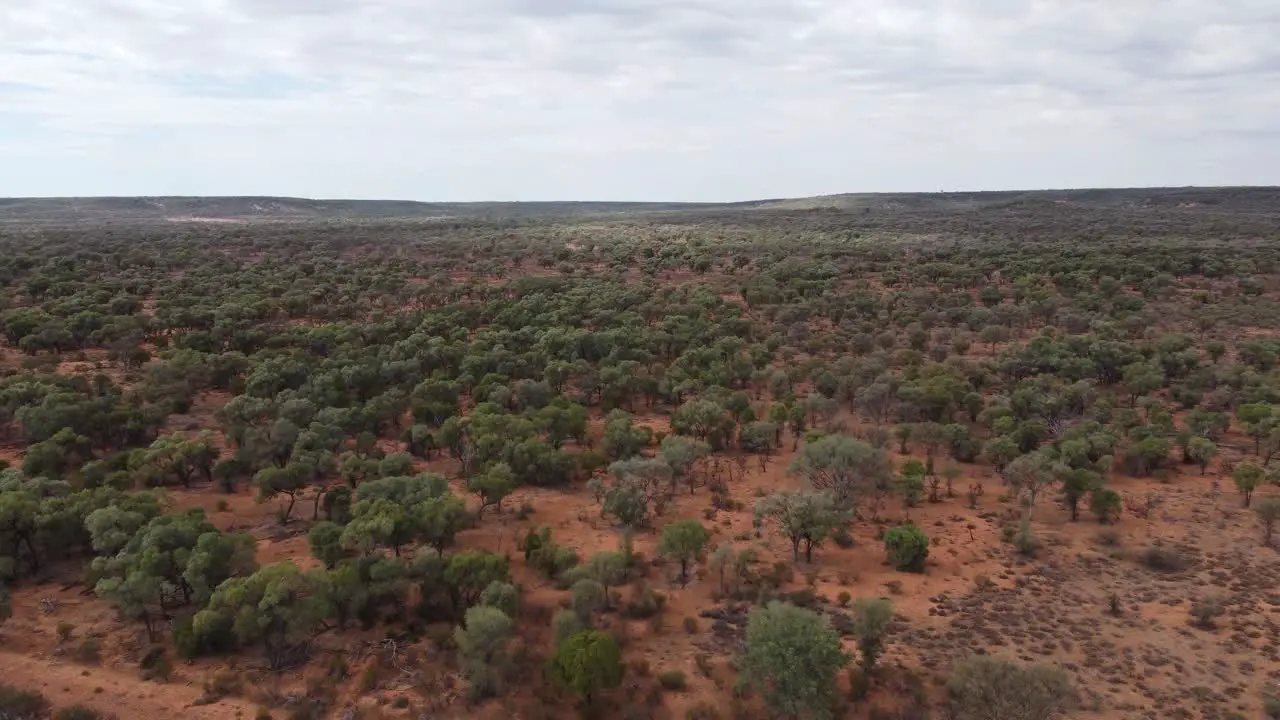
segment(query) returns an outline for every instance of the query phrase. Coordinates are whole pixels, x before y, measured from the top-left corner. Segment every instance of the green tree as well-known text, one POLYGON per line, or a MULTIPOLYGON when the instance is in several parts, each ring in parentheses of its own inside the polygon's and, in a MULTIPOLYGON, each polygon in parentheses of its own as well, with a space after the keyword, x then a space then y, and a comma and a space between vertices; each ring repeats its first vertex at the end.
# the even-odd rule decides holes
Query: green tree
POLYGON ((896 570, 908 572, 923 572, 925 562, 929 553, 929 540, 923 531, 913 525, 902 525, 890 529, 885 535, 884 542, 889 562, 896 570))
POLYGON ((832 435, 807 444, 788 468, 788 472, 802 476, 817 490, 829 491, 838 506, 851 508, 863 497, 871 493, 877 484, 887 481, 892 475, 891 463, 885 451, 848 436, 832 435))
POLYGON ((887 599, 876 599, 862 598, 855 601, 853 607, 853 629, 862 659, 862 666, 865 672, 870 673, 874 668, 879 657, 883 652, 886 638, 893 616, 892 604, 887 599))
POLYGON ((751 611, 746 631, 745 651, 741 659, 742 679, 761 691, 768 707, 775 716, 793 718, 833 718, 837 672, 849 661, 842 650, 838 634, 816 613, 796 606, 775 601, 751 611))
POLYGON ((812 549, 822 544, 828 536, 841 522, 842 514, 835 506, 829 494, 809 491, 792 492, 785 491, 770 495, 758 501, 755 510, 756 519, 761 522, 769 518, 776 523, 780 532, 791 541, 793 549, 793 559, 798 562, 801 542, 805 544, 806 562, 812 562, 812 549))
POLYGON ((1185 447, 1187 457, 1198 464, 1200 468, 1200 474, 1204 475, 1208 465, 1217 454, 1217 446, 1210 440, 1204 437, 1196 436, 1188 440, 1185 447))
POLYGON ((1105 488, 1099 488, 1092 491, 1090 498, 1090 509, 1101 524, 1110 524, 1119 518, 1122 508, 1122 498, 1118 492, 1105 488))
POLYGON ((598 691, 619 687, 624 670, 619 649, 613 638, 605 632, 587 630, 568 637, 559 642, 551 661, 551 672, 557 681, 580 696, 589 704, 598 691))
POLYGON ((1232 473, 1233 481, 1243 498, 1244 507, 1250 507, 1253 493, 1265 478, 1266 474, 1262 467, 1251 463, 1243 463, 1236 466, 1232 473))
POLYGON ((695 520, 684 520, 665 524, 657 551, 663 556, 678 561, 681 567, 680 579, 682 587, 688 584, 688 565, 700 555, 711 535, 704 526, 695 520))
POLYGON ((337 524, 329 521, 322 521, 314 525, 308 533, 308 542, 312 555, 323 563, 327 569, 333 569, 341 559, 346 558, 346 552, 341 543, 344 528, 337 524))
POLYGON ((1079 502, 1088 495, 1101 487, 1102 483, 1101 475, 1084 468, 1075 468, 1066 471, 1061 475, 1063 498, 1068 507, 1073 522, 1078 520, 1079 502))
POLYGON ((507 645, 514 632, 514 621, 498 608, 481 605, 467 609, 463 626, 455 629, 454 636, 463 672, 469 682, 469 695, 473 702, 500 693, 503 687, 508 666, 507 645))
POLYGON ((1262 499, 1255 505, 1254 509, 1263 531, 1263 546, 1270 546, 1276 525, 1280 522, 1280 498, 1271 497, 1262 499))
POLYGON ((321 622, 333 616, 335 609, 329 591, 329 585, 322 574, 303 572, 291 563, 280 563, 264 567, 248 577, 234 578, 223 583, 213 594, 207 607, 196 614, 193 620, 193 630, 198 638, 215 637, 229 631, 241 646, 262 646, 272 671, 281 669, 300 653, 317 632, 321 622))
POLYGON ((515 485, 510 466, 505 463, 498 463, 482 472, 477 474, 468 479, 468 490, 479 497, 481 504, 477 514, 483 513, 484 508, 491 506, 495 507, 500 514, 502 510, 501 503, 512 491, 515 485))

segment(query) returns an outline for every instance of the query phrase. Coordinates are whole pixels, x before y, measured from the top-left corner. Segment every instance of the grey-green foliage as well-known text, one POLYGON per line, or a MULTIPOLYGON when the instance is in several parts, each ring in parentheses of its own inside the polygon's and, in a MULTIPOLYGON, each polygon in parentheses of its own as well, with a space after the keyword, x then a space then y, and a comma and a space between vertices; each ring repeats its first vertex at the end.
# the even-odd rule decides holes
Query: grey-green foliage
POLYGON ((822 720, 833 717, 837 673, 849 660, 842 650, 838 634, 817 613, 789 604, 774 601, 751 612, 746 632, 745 652, 741 659, 742 679, 760 689, 771 711, 778 716, 822 720))
POLYGON ((298 654, 314 636, 321 622, 335 614, 328 581, 322 572, 305 573, 291 563, 280 563, 262 568, 250 576, 230 579, 217 588, 205 609, 196 614, 193 620, 193 629, 198 638, 211 638, 229 633, 243 646, 263 646, 271 669, 279 669, 298 654))
POLYGON ((590 625, 594 615, 606 606, 607 599, 606 590, 602 584, 592 579, 583 579, 575 582, 571 589, 572 608, 585 625, 590 625))
POLYGON ((508 664, 506 649, 514 629, 514 623, 508 615, 496 607, 478 605, 467 610, 464 625, 455 629, 454 636, 463 670, 469 682, 472 701, 500 693, 504 681, 508 664))
POLYGON ((619 523, 631 527, 648 526, 652 515, 661 515, 671 495, 671 482, 673 475, 671 467, 661 460, 649 458, 633 458, 612 463, 608 469, 612 479, 610 487, 603 493, 602 512, 615 518, 619 523))
POLYGON ((828 536, 841 522, 843 515, 836 507, 830 494, 824 492, 802 491, 794 492, 786 491, 773 494, 760 500, 755 508, 755 516, 762 522, 767 519, 776 522, 779 532, 791 541, 793 548, 793 558, 798 561, 801 543, 805 544, 806 560, 812 561, 812 549, 822 544, 828 536))
POLYGON ((256 566, 254 560, 255 540, 246 533, 221 533, 206 519, 202 510, 194 509, 185 512, 157 517, 148 522, 115 556, 95 558, 89 572, 95 580, 95 593, 115 604, 127 618, 144 621, 150 634, 154 635, 154 620, 165 611, 194 602, 202 605, 227 578, 252 572, 256 566))
POLYGON ((886 599, 861 598, 855 601, 853 608, 853 631, 857 640, 864 670, 871 671, 884 648, 885 640, 893 615, 892 603, 886 599))
POLYGON ((947 684, 950 716, 958 720, 1052 720, 1065 717, 1077 705, 1077 695, 1066 672, 1059 668, 1047 665, 1024 665, 988 656, 976 656, 957 663, 947 684))
POLYGON ((658 457, 671 468, 673 475, 673 481, 684 481, 688 484, 691 494, 694 489, 694 484, 689 474, 695 462, 700 458, 710 454, 711 448, 707 443, 676 435, 672 435, 663 439, 659 447, 658 457))
POLYGON ((564 640, 585 630, 586 626, 577 613, 569 610, 563 610, 556 613, 552 619, 553 636, 557 645, 564 640))
POLYGON ((114 555, 124 548, 137 532, 151 518, 143 512, 114 505, 95 510, 85 518, 85 527, 90 535, 93 549, 101 555, 114 555))
POLYGON ((515 617, 519 608, 519 590, 514 584, 494 580, 481 593, 479 604, 483 606, 497 608, 510 617, 515 617))
POLYGON ((877 485, 887 482, 892 474, 891 462, 883 450, 851 437, 831 434, 806 445, 788 467, 788 472, 803 476, 817 490, 830 492, 837 505, 844 507, 852 507, 862 498, 873 493, 877 485))

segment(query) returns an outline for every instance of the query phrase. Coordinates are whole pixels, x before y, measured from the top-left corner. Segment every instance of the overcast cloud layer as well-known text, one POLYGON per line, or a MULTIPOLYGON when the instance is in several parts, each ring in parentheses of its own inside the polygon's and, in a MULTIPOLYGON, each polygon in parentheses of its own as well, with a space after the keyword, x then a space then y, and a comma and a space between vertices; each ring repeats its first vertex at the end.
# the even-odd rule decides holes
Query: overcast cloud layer
POLYGON ((5 0, 0 3, 0 196, 67 195, 251 194, 436 200, 539 199, 726 200, 861 191, 1280 183, 1280 1, 1267 0, 5 0))

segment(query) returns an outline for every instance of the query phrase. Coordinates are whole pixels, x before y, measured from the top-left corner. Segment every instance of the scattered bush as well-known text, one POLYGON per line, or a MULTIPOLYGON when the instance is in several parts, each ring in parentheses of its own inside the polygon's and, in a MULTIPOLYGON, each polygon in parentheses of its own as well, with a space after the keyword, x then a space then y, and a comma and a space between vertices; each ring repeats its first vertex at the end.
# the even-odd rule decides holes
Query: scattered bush
POLYGON ((897 570, 907 572, 923 572, 925 561, 929 553, 929 540, 923 531, 913 525, 903 525, 891 529, 885 534, 884 543, 890 564, 897 570))
POLYGON ((1177 550, 1152 546, 1143 551, 1139 558, 1142 564, 1152 570, 1163 573, 1176 573, 1184 571, 1192 564, 1190 559, 1177 550))
POLYGON ((37 720, 44 717, 49 707, 48 701, 38 692, 24 690, 8 685, 0 684, 0 718, 7 720, 37 720))
POLYGON ((1190 607, 1190 612, 1193 624, 1203 629, 1210 630, 1216 626, 1216 619, 1226 613, 1224 603, 1220 597, 1215 595, 1209 595, 1193 601, 1190 607))
POLYGON ((661 673, 658 677, 659 683, 664 690, 677 692, 684 691, 687 687, 687 683, 685 675, 682 670, 674 670, 661 673))
POLYGON ((977 656, 957 663, 947 684, 949 714, 955 720, 1051 720, 1065 717, 1077 706, 1078 696, 1067 674, 1061 669, 1046 665, 1025 666, 988 656, 977 656))

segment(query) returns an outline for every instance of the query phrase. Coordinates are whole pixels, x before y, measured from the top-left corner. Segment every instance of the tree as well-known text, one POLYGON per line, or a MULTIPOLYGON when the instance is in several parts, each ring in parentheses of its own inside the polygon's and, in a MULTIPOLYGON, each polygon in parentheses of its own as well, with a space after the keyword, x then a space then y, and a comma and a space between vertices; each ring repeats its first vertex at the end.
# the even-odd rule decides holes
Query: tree
POLYGON ((1280 498, 1271 497, 1262 499, 1255 505, 1254 509, 1263 531, 1263 546, 1270 546, 1275 528, 1280 521, 1280 498))
POLYGON ((322 521, 314 525, 308 533, 308 542, 312 555, 323 563, 327 569, 331 569, 337 565, 338 561, 347 556, 341 542, 344 529, 338 524, 328 521, 322 521))
POLYGON ((291 462, 282 467, 268 467, 261 470, 254 476, 254 481, 259 491, 259 499, 268 500, 282 494, 288 497, 287 505, 281 510, 279 516, 281 524, 287 524, 299 494, 309 487, 314 474, 315 468, 307 463, 291 462))
POLYGON ((603 609, 607 603, 607 592, 602 584, 595 580, 588 578, 584 578, 575 582, 570 588, 571 598, 571 606, 582 622, 584 627, 591 625, 591 621, 595 613, 603 609))
POLYGON ((1067 674, 1059 668, 1046 665, 1024 666, 989 656, 976 656, 957 663, 947 684, 949 717, 959 720, 1052 720, 1065 717, 1076 707, 1077 695, 1067 674))
POLYGON ((873 670, 878 658, 883 651, 886 637, 893 615, 892 603, 885 599, 876 599, 862 598, 855 601, 853 608, 853 631, 858 643, 864 672, 869 673, 873 670))
POLYGON ((1255 454, 1261 454, 1261 442, 1263 438, 1268 436, 1278 425, 1277 414, 1273 406, 1263 403, 1247 403, 1239 406, 1236 411, 1236 416, 1245 430, 1255 441, 1255 454))
POLYGON ((671 468, 673 484, 685 480, 692 495, 696 486, 695 478, 691 474, 695 464, 698 460, 710 454, 711 450, 710 446, 703 442, 678 436, 668 436, 661 441, 657 457, 671 468))
POLYGON ((1092 491, 1090 498, 1090 509, 1101 524, 1110 524, 1119 518, 1122 508, 1123 499, 1119 493, 1113 490, 1105 488, 1099 488, 1092 491))
POLYGON ((566 638, 559 643, 551 660, 551 671, 554 678, 567 688, 579 695, 589 704, 595 694, 602 690, 615 688, 620 685, 624 670, 618 645, 608 633, 592 630, 586 630, 566 638))
POLYGON ((791 541, 793 549, 793 559, 798 562, 801 542, 805 544, 806 562, 812 562, 812 549, 822 543, 841 521, 841 514, 834 505, 829 494, 809 491, 790 492, 786 491, 773 494, 758 501, 754 514, 759 522, 769 518, 777 523, 778 530, 791 541))
POLYGON ((486 470, 471 477, 468 481, 468 490, 480 497, 481 505, 476 514, 481 514, 486 507, 493 506, 501 513, 501 502, 514 490, 514 482, 510 466, 505 463, 497 463, 486 470))
POLYGON ((829 491, 839 507, 852 508, 861 497, 871 493, 876 483, 887 482, 892 476, 891 462, 885 452, 866 443, 847 436, 831 435, 807 444, 788 468, 788 472, 804 476, 815 489, 829 491))
POLYGON ((463 672, 469 683, 469 691, 472 701, 498 694, 502 689, 508 664, 506 649, 514 630, 514 621, 498 608, 481 605, 467 609, 464 625, 455 629, 454 636, 463 672))
POLYGON ((1053 460, 1045 451, 1038 451, 1033 453, 1016 458, 1005 467, 1003 474, 1006 483, 1016 492, 1025 494, 1027 509, 1025 519, 1030 520, 1039 496, 1044 490, 1054 484, 1063 473, 1067 471, 1066 466, 1053 460))
POLYGON ((929 540, 923 531, 913 525, 902 525, 890 529, 885 535, 884 542, 889 562, 897 570, 907 572, 923 572, 925 562, 929 553, 929 540))
POLYGON ((647 428, 638 428, 634 427, 631 415, 621 410, 612 410, 605 420, 602 450, 607 457, 614 460, 624 460, 639 455, 642 448, 649 443, 650 434, 647 428))
POLYGON ((1262 467, 1252 463, 1243 463, 1236 466, 1232 473, 1233 481, 1243 498, 1244 507, 1250 507, 1253 493, 1265 478, 1266 474, 1262 467))
POLYGON ((1124 367, 1123 380, 1123 386, 1130 395, 1132 405, 1136 405, 1138 398, 1164 386, 1164 371, 1159 367, 1145 362, 1137 362, 1124 367))
POLYGON ((510 578, 508 559, 504 556, 472 550, 468 550, 449 557, 443 573, 443 579, 450 591, 455 611, 470 607, 476 604, 485 590, 494 582, 509 582, 510 578))
POLYGON ((1189 439, 1185 447, 1187 457, 1197 463, 1200 468, 1200 474, 1204 475, 1208 465, 1217 454, 1217 446, 1210 440, 1204 437, 1196 436, 1189 439))
POLYGON ((689 563, 695 560, 701 553, 710 537, 710 534, 703 525, 695 520, 681 520, 664 526, 658 549, 659 554, 670 559, 678 560, 682 569, 680 577, 682 586, 687 585, 689 563))
POLYGON ((1016 440, 1008 435, 1000 435, 987 442, 985 449, 985 454, 995 467, 997 471, 1003 471, 1007 465, 1021 454, 1021 450, 1016 440))
POLYGON ((252 575, 228 580, 214 592, 206 608, 195 615, 192 628, 198 638, 212 638, 229 631, 241 646, 263 646, 271 670, 279 670, 302 656, 321 622, 335 613, 324 575, 317 573, 304 573, 291 563, 287 562, 263 567, 252 575))
POLYGON ((1088 495, 1101 487, 1102 479, 1100 475, 1085 468, 1073 468, 1062 474, 1062 488, 1064 501, 1067 505, 1071 515, 1071 522, 1078 521, 1079 502, 1088 495))
POLYGON ((650 523, 650 514, 661 515, 671 495, 671 480, 673 476, 671 467, 660 460, 649 458, 636 458, 614 462, 608 468, 613 483, 602 495, 602 513, 612 516, 620 523, 629 527, 641 527, 650 523))
POLYGON ((796 606, 775 601, 751 611, 745 637, 745 652, 741 659, 742 678, 759 689, 772 713, 779 717, 821 719, 834 717, 835 683, 837 673, 849 660, 841 648, 839 636, 817 613, 796 606))

